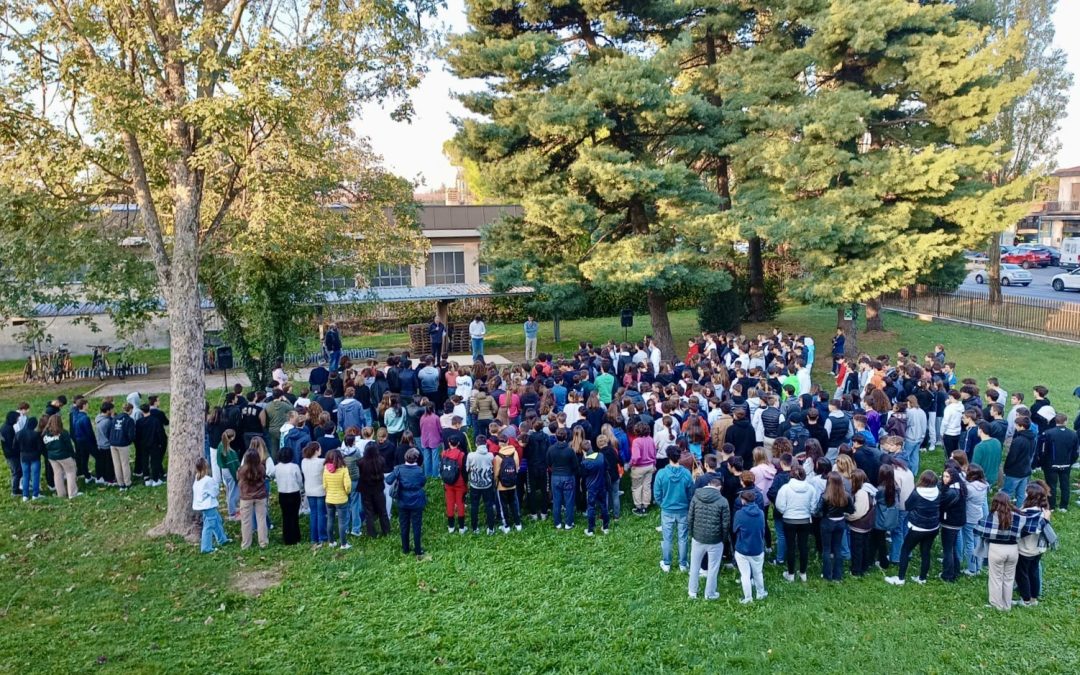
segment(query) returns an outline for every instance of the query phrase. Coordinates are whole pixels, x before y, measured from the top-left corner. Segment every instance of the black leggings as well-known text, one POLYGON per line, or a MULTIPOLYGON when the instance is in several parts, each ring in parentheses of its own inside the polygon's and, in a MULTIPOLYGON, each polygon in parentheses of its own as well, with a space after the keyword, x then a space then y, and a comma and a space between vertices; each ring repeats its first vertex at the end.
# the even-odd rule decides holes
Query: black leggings
POLYGON ((929 574, 931 562, 931 550, 937 534, 937 530, 926 532, 909 528, 903 542, 899 564, 899 578, 904 581, 910 560, 911 554, 917 545, 920 550, 920 569, 919 578, 925 580, 929 574))
POLYGON ((1040 565, 1041 555, 1033 556, 1026 556, 1022 554, 1018 556, 1015 578, 1021 598, 1025 601, 1029 601, 1033 599, 1038 599, 1040 588, 1040 565))
POLYGON ((890 556, 891 547, 886 538, 888 531, 877 529, 873 529, 870 533, 870 547, 867 556, 866 565, 867 570, 876 557, 876 559, 880 567, 884 570, 888 569, 891 563, 890 556))
POLYGON ((857 532, 853 530, 849 530, 850 542, 851 564, 851 574, 854 576, 863 576, 871 564, 872 556, 870 548, 871 533, 867 532, 857 532))
POLYGON ((488 530, 493 530, 495 526, 495 514, 494 501, 496 488, 494 487, 483 489, 469 487, 470 513, 471 527, 474 531, 478 529, 478 512, 481 500, 483 501, 485 509, 486 521, 488 530))
POLYGON ((386 513, 386 503, 384 491, 377 488, 369 491, 361 490, 361 500, 366 522, 367 536, 374 537, 378 535, 375 526, 376 519, 380 523, 381 535, 387 535, 390 531, 390 521, 386 513))
POLYGON ((808 559, 808 540, 813 523, 807 523, 793 524, 785 521, 783 526, 785 534, 787 570, 789 574, 795 574, 795 559, 797 551, 799 562, 799 573, 806 574, 808 559))

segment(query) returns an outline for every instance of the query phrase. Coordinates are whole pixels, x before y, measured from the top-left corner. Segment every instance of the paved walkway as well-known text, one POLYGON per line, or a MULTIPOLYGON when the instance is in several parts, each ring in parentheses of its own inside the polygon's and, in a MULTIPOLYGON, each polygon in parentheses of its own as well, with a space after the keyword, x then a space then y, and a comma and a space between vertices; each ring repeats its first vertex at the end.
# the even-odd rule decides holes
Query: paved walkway
MULTIPOLYGON (((96 397, 107 396, 125 396, 134 391, 144 395, 169 393, 169 368, 160 368, 152 371, 149 375, 137 377, 129 377, 125 380, 109 379, 88 393, 96 397)), ((220 370, 205 375, 206 386, 208 390, 221 389, 226 388, 226 380, 229 387, 239 382, 246 388, 250 387, 250 380, 242 370, 236 369, 224 374, 220 370)), ((489 354, 484 356, 488 364, 501 366, 510 365, 511 361, 498 354, 489 354)), ((471 363, 471 356, 467 354, 449 356, 448 360, 460 363, 471 363)), ((306 382, 311 370, 305 367, 299 370, 298 376, 294 377, 292 381, 306 382)))

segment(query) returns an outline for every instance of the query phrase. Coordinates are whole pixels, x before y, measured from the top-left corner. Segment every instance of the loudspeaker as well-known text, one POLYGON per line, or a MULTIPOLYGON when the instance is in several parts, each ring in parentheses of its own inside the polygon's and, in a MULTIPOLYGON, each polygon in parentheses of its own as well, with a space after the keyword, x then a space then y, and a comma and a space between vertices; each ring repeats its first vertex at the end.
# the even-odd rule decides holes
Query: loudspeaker
POLYGON ((225 370, 234 368, 233 359, 233 355, 231 347, 227 346, 219 346, 216 351, 216 364, 218 368, 225 370))
POLYGON ((628 328, 633 326, 633 312, 631 309, 627 308, 621 310, 621 327, 628 328))

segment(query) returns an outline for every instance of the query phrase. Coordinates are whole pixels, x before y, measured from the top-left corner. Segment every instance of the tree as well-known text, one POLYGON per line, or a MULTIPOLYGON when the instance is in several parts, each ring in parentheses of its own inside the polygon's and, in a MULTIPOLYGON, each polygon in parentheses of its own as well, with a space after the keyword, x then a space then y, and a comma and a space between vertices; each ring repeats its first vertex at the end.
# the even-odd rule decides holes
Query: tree
MULTIPOLYGON (((1067 68, 1067 57, 1063 49, 1052 47, 1055 33, 1053 19, 1057 0, 993 0, 985 14, 978 11, 987 7, 984 3, 975 3, 970 9, 979 18, 1002 34, 1022 35, 1021 48, 1013 52, 999 69, 1000 76, 1007 79, 1024 79, 1031 83, 1027 90, 1004 107, 983 132, 987 140, 1001 144, 1006 152, 1006 160, 999 169, 990 173, 989 181, 996 186, 1018 181, 1028 186, 1051 169, 1060 144, 1057 137, 1061 122, 1065 117, 1072 77, 1067 68)), ((1013 226, 1017 220, 998 222, 988 245, 988 278, 990 303, 1000 304, 1003 300, 1000 281, 1000 233, 1013 226)))
POLYGON ((985 241, 995 222, 1016 213, 1015 202, 1024 189, 1015 183, 994 186, 984 178, 1004 163, 1000 147, 986 143, 979 132, 1028 86, 1026 82, 1005 80, 998 75, 1003 62, 1020 49, 1021 35, 993 33, 965 17, 950 3, 915 3, 904 0, 865 0, 824 5, 807 23, 814 29, 804 46, 786 53, 785 62, 799 64, 804 95, 794 104, 769 103, 753 113, 766 122, 767 133, 754 135, 740 148, 749 179, 739 189, 746 200, 756 200, 753 218, 771 241, 785 242, 801 263, 805 275, 789 284, 789 293, 804 300, 837 306, 842 311, 853 303, 872 301, 883 293, 903 288, 959 251, 985 241))
POLYGON ((707 268, 707 256, 715 241, 717 200, 680 155, 715 118, 698 95, 673 88, 678 69, 676 49, 641 50, 642 40, 677 25, 671 22, 658 27, 649 13, 660 14, 660 5, 612 2, 588 3, 575 1, 511 6, 488 0, 472 0, 468 3, 471 32, 453 38, 448 60, 457 76, 483 79, 489 84, 484 92, 460 96, 477 119, 460 120, 453 144, 457 153, 478 163, 499 194, 519 200, 524 209, 522 246, 561 250, 563 263, 554 270, 536 271, 552 282, 586 281, 597 286, 633 286, 647 298, 654 339, 667 359, 676 354, 667 315, 668 297, 676 286, 721 284, 727 275, 707 268))
POLYGON ((0 88, 0 131, 7 146, 0 172, 7 181, 22 177, 44 191, 86 204, 117 198, 137 203, 159 290, 166 304, 171 343, 171 444, 168 510, 156 533, 194 536, 196 526, 188 492, 194 459, 202 454, 204 392, 199 281, 200 260, 217 249, 234 204, 244 201, 249 190, 276 177, 264 168, 297 159, 318 162, 328 148, 349 138, 348 125, 360 102, 399 94, 417 81, 420 69, 414 57, 425 36, 418 21, 434 8, 429 0, 402 3, 379 0, 364 4, 287 2, 267 5, 238 0, 181 3, 136 1, 0 0, 0 20, 5 26, 6 76, 0 88), (277 161, 265 162, 272 151, 277 161))

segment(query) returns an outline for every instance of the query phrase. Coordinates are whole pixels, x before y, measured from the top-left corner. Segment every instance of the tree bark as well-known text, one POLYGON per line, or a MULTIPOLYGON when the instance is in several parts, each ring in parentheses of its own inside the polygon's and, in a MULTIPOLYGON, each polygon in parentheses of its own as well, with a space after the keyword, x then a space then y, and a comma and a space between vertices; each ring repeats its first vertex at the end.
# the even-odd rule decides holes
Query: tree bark
POLYGON ((764 274, 762 252, 762 241, 760 237, 754 236, 749 239, 748 246, 748 282, 750 302, 750 316, 746 318, 752 322, 765 321, 765 303, 764 274))
POLYGON ((999 305, 1003 303, 1003 295, 1001 287, 1001 251, 999 243, 999 237, 995 235, 991 240, 987 252, 988 257, 987 272, 987 278, 989 293, 989 303, 999 305))
POLYGON ((676 353, 667 308, 667 299, 662 293, 651 290, 646 293, 652 328, 652 336, 656 345, 660 350, 663 359, 670 360, 674 359, 676 353))
POLYGON ((837 327, 843 329, 845 334, 845 355, 850 356, 856 356, 858 353, 858 346, 857 341, 858 337, 857 324, 857 320, 850 320, 845 318, 845 307, 837 307, 837 327))
POLYGON ((866 302, 865 316, 866 318, 866 332, 879 332, 884 331, 883 322, 881 311, 880 298, 872 298, 866 302))

